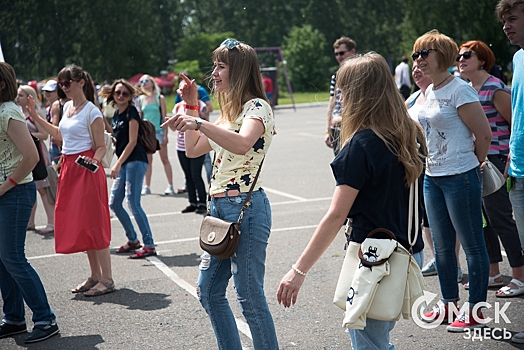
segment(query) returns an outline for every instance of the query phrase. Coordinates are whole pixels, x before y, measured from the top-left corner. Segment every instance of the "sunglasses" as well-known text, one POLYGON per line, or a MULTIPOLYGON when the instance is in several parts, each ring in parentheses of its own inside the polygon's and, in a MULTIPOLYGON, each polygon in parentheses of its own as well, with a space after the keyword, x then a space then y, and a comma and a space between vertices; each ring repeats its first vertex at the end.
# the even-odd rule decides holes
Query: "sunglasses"
POLYGON ((115 90, 114 93, 117 96, 123 96, 125 98, 130 96, 130 93, 128 91, 122 90, 124 91, 119 90, 115 90))
POLYGON ((226 46, 227 49, 230 50, 240 45, 240 42, 234 39, 227 38, 227 39, 223 41, 220 45, 221 46, 226 46))
POLYGON ((342 56, 348 52, 349 51, 339 51, 341 52, 336 52, 334 53, 336 57, 337 56, 342 56))
POLYGON ((420 57, 423 59, 426 59, 428 56, 430 51, 438 51, 435 49, 422 49, 421 51, 417 51, 412 54, 412 56, 411 56, 414 61, 420 57))
POLYGON ((57 85, 61 88, 70 88, 72 82, 79 82, 79 80, 75 80, 71 79, 72 80, 58 82, 57 85))
POLYGON ((467 60, 468 59, 470 59, 472 55, 472 51, 470 50, 471 51, 467 51, 461 54, 458 54, 456 59, 457 63, 462 57, 467 60))
POLYGON ((139 81, 140 84, 148 83, 151 81, 147 78, 139 81))

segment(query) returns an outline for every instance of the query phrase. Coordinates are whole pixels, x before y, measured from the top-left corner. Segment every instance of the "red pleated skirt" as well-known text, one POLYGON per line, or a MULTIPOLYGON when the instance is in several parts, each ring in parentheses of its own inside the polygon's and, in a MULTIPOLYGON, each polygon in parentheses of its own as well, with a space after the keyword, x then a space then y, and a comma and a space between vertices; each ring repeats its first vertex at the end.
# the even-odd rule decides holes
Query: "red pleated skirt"
POLYGON ((66 254, 108 248, 111 240, 111 227, 108 200, 108 194, 106 174, 102 166, 95 174, 75 163, 78 156, 82 155, 93 157, 94 153, 92 149, 78 154, 70 155, 62 155, 63 159, 58 180, 55 209, 55 249, 57 253, 66 254))

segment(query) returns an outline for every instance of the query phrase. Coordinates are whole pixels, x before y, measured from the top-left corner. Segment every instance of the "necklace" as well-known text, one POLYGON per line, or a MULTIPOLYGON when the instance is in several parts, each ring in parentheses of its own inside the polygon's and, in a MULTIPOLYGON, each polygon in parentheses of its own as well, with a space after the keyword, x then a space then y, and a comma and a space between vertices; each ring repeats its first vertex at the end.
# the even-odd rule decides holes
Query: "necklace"
POLYGON ((436 85, 434 85, 433 90, 437 89, 440 86, 447 80, 448 80, 448 78, 452 76, 451 74, 447 76, 443 81, 436 85))
POLYGON ((76 106, 73 105, 69 110, 68 116, 71 117, 76 114, 77 110, 85 104, 88 100, 86 98, 80 105, 76 106), (74 108, 74 112, 73 110, 74 108))

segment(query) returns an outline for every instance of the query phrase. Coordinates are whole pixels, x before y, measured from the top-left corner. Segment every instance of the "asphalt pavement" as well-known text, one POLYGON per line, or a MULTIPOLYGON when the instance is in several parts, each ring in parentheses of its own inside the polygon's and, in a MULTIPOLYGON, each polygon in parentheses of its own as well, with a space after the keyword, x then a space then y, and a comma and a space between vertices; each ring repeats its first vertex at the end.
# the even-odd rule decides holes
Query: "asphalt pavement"
MULTIPOLYGON (((195 294, 201 251, 197 238, 202 216, 194 213, 180 214, 188 204, 186 194, 165 196, 163 192, 167 184, 159 156, 154 155, 152 194, 142 197, 142 204, 148 216, 159 256, 143 260, 130 260, 124 255, 116 255, 113 250, 126 242, 124 231, 116 218, 112 218, 112 263, 114 280, 118 290, 114 293, 92 298, 71 294, 70 290, 90 275, 87 257, 84 253, 65 255, 54 254, 54 235, 42 236, 32 232, 27 232, 26 255, 44 282, 50 304, 57 316, 60 334, 40 343, 24 345, 24 334, 0 339, 0 350, 29 349, 217 349, 211 325, 195 294)), ((342 262, 344 238, 342 232, 308 274, 295 306, 286 310, 277 303, 275 295, 280 280, 302 252, 319 222, 328 209, 335 184, 329 165, 334 155, 324 144, 326 104, 314 103, 291 109, 276 109, 277 133, 266 159, 260 180, 271 202, 273 213, 273 227, 267 252, 265 291, 274 320, 281 349, 351 349, 350 338, 342 327, 343 312, 331 303, 342 262)), ((485 315, 494 318, 496 305, 505 309, 505 316, 491 322, 485 336, 467 340, 465 335, 447 332, 444 324, 430 330, 421 328, 412 320, 400 320, 391 333, 391 341, 400 349, 524 349, 524 345, 513 344, 497 331, 491 336, 495 328, 506 330, 506 335, 524 331, 524 298, 498 299, 490 289, 487 301, 494 307, 485 311, 485 315)), ((248 328, 236 303, 231 282, 227 294, 236 317, 244 349, 253 349, 248 328)), ((172 131, 169 135, 169 157, 173 167, 175 188, 183 186, 184 180, 175 150, 176 136, 172 131)), ((425 278, 427 290, 440 295, 437 276, 425 278)), ((507 283, 511 278, 511 270, 505 257, 500 267, 507 283)), ((45 226, 45 215, 40 201, 37 216, 37 226, 45 226)), ((461 262, 465 274, 462 284, 468 280, 467 264, 462 251, 461 262)), ((32 330, 31 311, 26 308, 27 326, 32 330)), ((467 300, 468 292, 460 285, 461 301, 467 300)), ((108 178, 108 191, 112 182, 108 178)))

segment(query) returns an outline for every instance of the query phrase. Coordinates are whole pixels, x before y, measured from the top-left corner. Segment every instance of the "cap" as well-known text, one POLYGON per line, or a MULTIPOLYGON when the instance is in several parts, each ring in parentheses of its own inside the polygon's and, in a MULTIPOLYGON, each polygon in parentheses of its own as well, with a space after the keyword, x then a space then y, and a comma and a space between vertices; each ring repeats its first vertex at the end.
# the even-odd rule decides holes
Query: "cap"
POLYGON ((55 91, 57 86, 57 82, 54 80, 48 80, 42 89, 42 91, 48 91, 50 92, 55 91))

